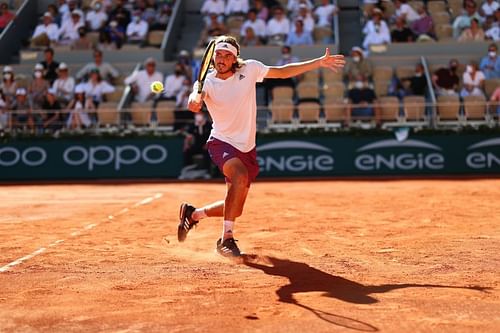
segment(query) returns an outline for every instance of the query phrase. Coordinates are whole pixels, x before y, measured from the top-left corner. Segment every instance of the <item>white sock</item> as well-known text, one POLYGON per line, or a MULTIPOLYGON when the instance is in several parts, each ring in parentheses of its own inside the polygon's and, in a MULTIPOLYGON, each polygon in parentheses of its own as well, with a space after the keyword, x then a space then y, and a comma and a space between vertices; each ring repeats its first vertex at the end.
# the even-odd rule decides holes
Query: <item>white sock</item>
POLYGON ((207 216, 206 212, 204 208, 198 208, 193 212, 191 216, 193 220, 198 221, 202 219, 207 217, 207 216))
POLYGON ((223 227, 222 241, 229 238, 233 238, 234 221, 226 220, 224 220, 223 227))

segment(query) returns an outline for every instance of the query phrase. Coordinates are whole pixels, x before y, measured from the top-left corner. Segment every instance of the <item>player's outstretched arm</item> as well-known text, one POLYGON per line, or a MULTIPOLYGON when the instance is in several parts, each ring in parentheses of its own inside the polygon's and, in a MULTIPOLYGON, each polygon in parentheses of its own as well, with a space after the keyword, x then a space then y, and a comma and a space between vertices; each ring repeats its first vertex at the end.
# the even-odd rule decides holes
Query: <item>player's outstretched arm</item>
POLYGON ((308 61, 300 62, 293 63, 281 66, 271 66, 265 78, 279 78, 281 79, 293 77, 301 74, 305 72, 317 69, 321 67, 326 68, 332 70, 336 72, 344 67, 345 63, 344 56, 342 55, 331 55, 329 49, 330 48, 326 48, 325 53, 322 57, 316 58, 308 61))

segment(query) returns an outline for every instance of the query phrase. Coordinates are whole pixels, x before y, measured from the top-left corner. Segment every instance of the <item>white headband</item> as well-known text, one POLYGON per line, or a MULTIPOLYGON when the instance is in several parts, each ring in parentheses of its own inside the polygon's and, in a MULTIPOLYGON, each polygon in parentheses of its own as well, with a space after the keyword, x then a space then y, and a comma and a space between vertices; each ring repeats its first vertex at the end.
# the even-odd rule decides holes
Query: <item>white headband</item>
POLYGON ((226 42, 221 42, 215 45, 215 51, 220 50, 225 50, 231 52, 236 58, 238 55, 237 48, 230 44, 226 42))

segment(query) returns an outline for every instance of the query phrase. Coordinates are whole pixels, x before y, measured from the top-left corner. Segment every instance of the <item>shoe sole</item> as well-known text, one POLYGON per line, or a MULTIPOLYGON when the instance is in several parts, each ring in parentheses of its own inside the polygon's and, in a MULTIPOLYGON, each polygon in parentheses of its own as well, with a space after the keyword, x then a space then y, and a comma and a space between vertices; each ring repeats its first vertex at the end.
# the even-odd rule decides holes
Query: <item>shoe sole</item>
POLYGON ((187 205, 188 204, 184 203, 180 205, 179 217, 178 234, 177 233, 178 241, 180 242, 184 242, 187 237, 187 233, 189 233, 184 229, 185 217, 187 206, 187 205))

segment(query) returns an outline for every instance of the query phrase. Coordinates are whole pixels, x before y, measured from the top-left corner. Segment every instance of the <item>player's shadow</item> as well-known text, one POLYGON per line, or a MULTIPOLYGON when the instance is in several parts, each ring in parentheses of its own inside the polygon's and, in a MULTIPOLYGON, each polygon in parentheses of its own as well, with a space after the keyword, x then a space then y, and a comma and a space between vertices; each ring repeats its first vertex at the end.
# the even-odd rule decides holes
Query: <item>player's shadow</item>
POLYGON ((439 285, 431 284, 396 284, 366 285, 324 272, 318 269, 312 267, 305 263, 271 257, 260 257, 253 255, 248 255, 244 257, 243 262, 246 266, 262 270, 265 274, 285 277, 289 279, 289 284, 280 287, 276 292, 280 302, 294 304, 312 312, 321 319, 336 325, 356 330, 373 332, 379 330, 374 326, 361 321, 312 308, 300 303, 294 298, 294 294, 298 293, 315 292, 323 292, 323 296, 334 298, 350 303, 359 304, 369 304, 378 303, 377 299, 371 296, 373 294, 385 293, 397 289, 415 287, 438 288, 452 288, 469 289, 481 291, 488 289, 476 286, 468 287, 439 285))

